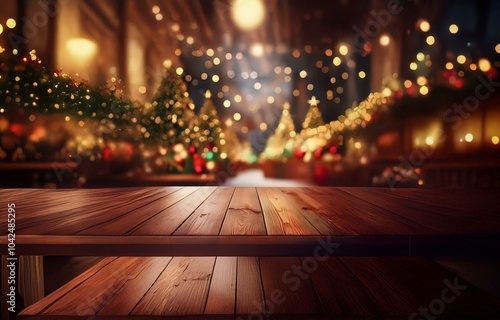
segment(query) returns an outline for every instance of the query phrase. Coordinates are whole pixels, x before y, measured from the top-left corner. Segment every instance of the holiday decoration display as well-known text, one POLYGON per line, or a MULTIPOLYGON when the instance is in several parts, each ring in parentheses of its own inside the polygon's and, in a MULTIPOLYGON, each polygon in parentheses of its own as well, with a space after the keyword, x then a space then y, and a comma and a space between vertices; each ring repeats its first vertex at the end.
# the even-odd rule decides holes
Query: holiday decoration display
POLYGON ((261 156, 264 159, 279 159, 290 156, 293 148, 294 139, 296 136, 295 126, 290 111, 290 104, 285 102, 283 109, 278 125, 274 133, 268 140, 265 148, 261 156))

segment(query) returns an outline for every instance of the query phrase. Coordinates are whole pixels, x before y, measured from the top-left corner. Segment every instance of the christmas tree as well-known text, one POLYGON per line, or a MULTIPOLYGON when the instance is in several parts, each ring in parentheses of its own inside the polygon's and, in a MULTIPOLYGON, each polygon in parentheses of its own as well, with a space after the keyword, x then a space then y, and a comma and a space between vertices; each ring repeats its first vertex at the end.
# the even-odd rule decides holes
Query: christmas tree
POLYGON ((308 102, 310 105, 310 107, 307 114, 302 126, 303 129, 311 129, 316 128, 325 124, 323 120, 322 115, 317 105, 318 105, 320 101, 315 98, 317 97, 313 96, 308 102))
POLYGON ((170 66, 167 70, 165 75, 162 79, 159 87, 152 100, 152 103, 146 105, 142 113, 141 126, 141 131, 145 140, 152 143, 170 147, 177 143, 189 144, 190 139, 189 135, 190 131, 189 129, 190 113, 192 115, 192 104, 190 100, 186 85, 180 77, 176 73, 174 68, 170 66))
POLYGON ((211 151, 218 152, 222 151, 226 143, 225 136, 222 130, 220 120, 217 114, 217 110, 211 99, 211 94, 209 90, 205 94, 205 101, 195 122, 194 130, 197 134, 196 146, 204 153, 211 151))
POLYGON ((296 135, 294 122, 290 113, 290 105, 287 103, 285 103, 278 125, 273 135, 269 138, 267 142, 266 147, 261 156, 266 159, 278 159, 282 157, 291 155, 291 153, 293 146, 293 139, 296 135))

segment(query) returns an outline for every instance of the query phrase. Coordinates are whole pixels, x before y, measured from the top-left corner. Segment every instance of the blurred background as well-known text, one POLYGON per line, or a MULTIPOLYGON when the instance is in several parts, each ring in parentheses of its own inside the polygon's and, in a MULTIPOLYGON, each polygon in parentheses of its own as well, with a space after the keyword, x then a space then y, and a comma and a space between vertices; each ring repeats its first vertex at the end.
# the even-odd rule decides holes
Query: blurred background
POLYGON ((0 15, 0 174, 2 187, 72 187, 154 185, 326 185, 400 187, 455 187, 498 188, 500 184, 500 82, 498 75, 500 59, 500 1, 363 0, 297 1, 285 0, 3 0, 0 15))

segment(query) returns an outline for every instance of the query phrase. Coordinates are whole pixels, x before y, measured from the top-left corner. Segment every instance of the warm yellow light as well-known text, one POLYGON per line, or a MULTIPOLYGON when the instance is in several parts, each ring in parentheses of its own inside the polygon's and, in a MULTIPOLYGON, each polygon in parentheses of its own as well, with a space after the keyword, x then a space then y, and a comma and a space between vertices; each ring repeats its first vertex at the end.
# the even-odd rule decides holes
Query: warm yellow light
POLYGON ((184 71, 182 67, 178 67, 176 70, 176 74, 180 76, 181 75, 185 72, 184 71))
POLYGON ((425 58, 425 54, 421 52, 417 53, 416 57, 418 61, 423 61, 425 58))
POLYGON ((412 86, 412 82, 410 80, 406 80, 404 83, 405 88, 407 88, 407 89, 411 87, 412 86))
POLYGON ((379 39, 379 41, 380 45, 384 46, 388 46, 390 43, 390 37, 387 35, 386 34, 382 35, 379 39))
POLYGON ((248 133, 249 129, 247 126, 242 126, 241 128, 241 132, 245 134, 246 133, 248 133))
POLYGON ((419 90, 420 94, 423 95, 427 95, 429 91, 428 87, 426 86, 422 86, 419 90))
POLYGON ((426 39, 426 43, 429 45, 433 45, 435 43, 435 39, 434 36, 428 36, 426 39))
POLYGON ((261 131, 265 131, 267 128, 267 124, 265 123, 261 123, 259 127, 261 131))
POLYGON ((333 64, 336 66, 339 66, 341 63, 341 59, 339 57, 335 57, 333 60, 333 64))
POLYGON ((366 73, 363 71, 359 71, 358 76, 360 77, 358 78, 364 79, 366 77, 366 73))
POLYGON ((153 14, 157 14, 161 11, 160 10, 159 6, 155 5, 152 7, 152 10, 153 14))
POLYGON ((491 140, 494 145, 495 145, 499 144, 500 140, 500 138, 497 136, 493 136, 491 140))
POLYGON ((422 76, 419 76, 417 79, 417 81, 418 85, 423 86, 427 84, 427 80, 426 77, 422 76))
POLYGON ((267 99, 267 103, 271 104, 274 103, 275 100, 273 96, 268 96, 267 99))
POLYGON ((478 62, 479 69, 483 72, 488 72, 491 68, 491 64, 489 60, 485 58, 480 58, 478 62))
POLYGON ((242 101, 242 96, 240 95, 235 95, 234 100, 234 101, 238 103, 242 101))
POLYGON ((465 136, 465 141, 468 142, 472 142, 473 140, 473 135, 471 133, 467 133, 465 136))
POLYGON ((458 33, 459 29, 457 25, 455 24, 451 24, 449 27, 449 31, 451 34, 455 34, 458 33))
POLYGON ((466 61, 466 57, 463 55, 459 55, 457 58, 457 62, 460 64, 464 64, 466 61))
POLYGON ((144 86, 140 86, 138 89, 139 93, 144 94, 147 92, 147 88, 144 86))
POLYGON ((386 97, 391 96, 392 94, 392 90, 390 88, 386 88, 382 90, 382 95, 386 97))
POLYGON ((362 146, 360 142, 355 142, 354 146, 355 146, 356 149, 361 149, 362 146))
POLYGON ((83 38, 75 38, 67 41, 66 46, 70 54, 76 58, 85 59, 90 59, 96 54, 97 50, 97 44, 90 40, 83 38))
POLYGON ((260 90, 262 88, 262 84, 260 82, 256 82, 254 85, 255 90, 260 90))
POLYGON ((447 62, 445 66, 447 70, 452 70, 454 67, 453 63, 451 62, 447 62))
POLYGON ((8 20, 7 18, 6 25, 7 27, 11 29, 14 29, 16 26, 16 21, 14 19, 10 18, 8 20))
POLYGON ((299 75, 300 75, 300 77, 304 79, 305 78, 307 77, 307 72, 304 70, 302 70, 299 75))
POLYGON ((425 143, 429 146, 430 146, 434 145, 435 141, 434 137, 432 136, 427 136, 425 140, 425 143))
POLYGON ((473 63, 471 63, 469 67, 471 68, 469 69, 473 71, 477 70, 477 65, 473 63))
POLYGON ((348 54, 348 47, 346 45, 342 44, 342 46, 341 44, 339 48, 339 52, 341 55, 345 55, 344 56, 348 54))
POLYGON ((410 69, 414 71, 418 69, 418 67, 417 63, 413 62, 411 63, 410 64, 410 69))
POLYGON ((215 53, 213 49, 212 48, 208 48, 206 52, 207 56, 212 57, 215 53))
POLYGON ((168 69, 169 68, 172 66, 172 60, 168 59, 166 59, 165 61, 164 59, 163 66, 168 69))
POLYGON ((242 120, 241 119, 241 115, 240 113, 236 113, 233 115, 233 119, 236 121, 242 120))
POLYGON ((212 81, 215 83, 219 82, 220 78, 218 75, 213 75, 212 77, 212 81))
POLYGON ((229 108, 231 106, 231 102, 229 100, 225 100, 223 103, 223 104, 225 108, 229 108))
POLYGON ((496 53, 499 53, 500 55, 500 43, 496 45, 495 48, 496 53))
POLYGON ((422 32, 428 32, 430 29, 430 23, 428 21, 424 20, 422 20, 419 27, 422 32))
POLYGON ((259 26, 263 22, 265 15, 265 8, 262 0, 235 0, 231 7, 231 14, 233 20, 237 26, 244 30, 250 30, 254 29, 259 26))
POLYGON ((1 23, 0 26, 0 36, 3 32, 3 27, 1 23))
POLYGON ((155 18, 157 21, 161 21, 163 19, 163 15, 160 13, 159 13, 155 15, 155 18))
POLYGON ((262 57, 264 54, 264 46, 260 43, 256 43, 251 46, 250 51, 251 54, 256 57, 262 57))

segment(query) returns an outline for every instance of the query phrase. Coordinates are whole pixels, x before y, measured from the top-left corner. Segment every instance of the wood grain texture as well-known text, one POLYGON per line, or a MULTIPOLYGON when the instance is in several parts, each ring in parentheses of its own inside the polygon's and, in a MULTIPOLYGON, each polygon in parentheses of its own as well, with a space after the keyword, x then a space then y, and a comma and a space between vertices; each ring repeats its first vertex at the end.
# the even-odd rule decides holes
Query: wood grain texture
POLYGON ((255 188, 236 188, 225 218, 220 235, 266 235, 266 229, 258 195, 255 188))
POLYGON ((260 259, 261 273, 265 299, 266 299, 266 314, 319 314, 323 313, 322 309, 314 290, 308 274, 302 266, 301 260, 295 257, 264 257, 260 259))
MULTIPOLYGON (((314 272, 310 272, 310 276, 322 305, 326 313, 331 316, 340 317, 365 317, 370 316, 378 319, 384 317, 384 310, 374 297, 357 277, 336 258, 331 257, 324 261, 317 261, 317 267, 314 272)), ((313 257, 302 257, 302 264, 309 265, 312 269, 316 264, 312 261, 313 257)))
POLYGON ((220 230, 235 188, 226 188, 222 187, 216 189, 194 212, 174 233, 174 235, 218 235, 220 230))
POLYGON ((152 315, 161 316, 184 315, 201 315, 204 311, 215 260, 215 257, 174 257, 170 263, 151 288, 137 305, 131 313, 131 315, 152 315))
POLYGON ((135 228, 128 232, 128 234, 135 235, 171 235, 195 210, 217 189, 213 187, 205 187, 196 192, 189 195, 155 216, 148 220, 143 222, 135 228))
POLYGON ((142 258, 138 261, 139 267, 136 272, 132 275, 129 274, 129 278, 125 284, 110 298, 108 303, 103 308, 99 310, 98 315, 106 316, 129 315, 137 304, 151 287, 165 269, 173 257, 145 257, 147 258, 142 258))
POLYGON ((319 234, 318 230, 313 227, 296 207, 284 197, 283 193, 278 188, 259 188, 257 189, 261 203, 263 212, 268 234, 271 235, 312 235, 319 234))
POLYGON ((265 305, 262 285, 261 280, 259 261, 258 257, 238 257, 237 266, 237 283, 236 306, 236 314, 242 315, 246 315, 254 313, 263 313, 265 305))
POLYGON ((231 314, 235 312, 236 295, 237 257, 217 257, 210 287, 204 314, 231 314))
POLYGON ((20 314, 25 315, 31 315, 40 314, 67 294, 73 290, 73 289, 81 284, 104 268, 117 259, 117 257, 109 257, 104 259, 99 262, 94 266, 63 286, 35 304, 32 305, 23 310, 20 314))
POLYGON ((200 189, 197 187, 185 187, 179 190, 176 190, 163 198, 151 203, 147 206, 139 209, 133 210, 125 214, 120 215, 103 223, 95 224, 91 227, 81 231, 77 234, 88 235, 117 235, 126 234, 141 224, 190 195, 200 189))

